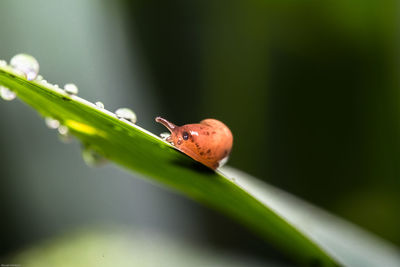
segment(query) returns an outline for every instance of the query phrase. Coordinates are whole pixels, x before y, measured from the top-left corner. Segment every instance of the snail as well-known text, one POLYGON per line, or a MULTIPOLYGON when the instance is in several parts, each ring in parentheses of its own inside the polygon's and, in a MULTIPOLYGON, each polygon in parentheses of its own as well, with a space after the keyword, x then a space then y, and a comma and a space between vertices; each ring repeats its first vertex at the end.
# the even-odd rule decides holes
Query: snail
POLYGON ((197 124, 187 124, 182 126, 178 126, 161 117, 157 117, 155 121, 164 125, 172 134, 165 140, 171 143, 179 150, 190 157, 199 162, 214 170, 224 164, 227 160, 231 151, 233 142, 233 137, 229 128, 223 123, 215 119, 205 119, 197 124))

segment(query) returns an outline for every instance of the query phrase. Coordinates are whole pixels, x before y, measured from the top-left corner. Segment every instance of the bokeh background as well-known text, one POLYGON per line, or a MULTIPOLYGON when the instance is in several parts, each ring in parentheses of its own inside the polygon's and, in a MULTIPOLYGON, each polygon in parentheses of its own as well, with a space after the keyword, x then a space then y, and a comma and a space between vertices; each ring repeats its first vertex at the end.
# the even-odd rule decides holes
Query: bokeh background
MULTIPOLYGON (((162 115, 179 125, 211 117, 224 121, 234 133, 234 147, 229 164, 337 214, 400 246, 400 151, 399 6, 396 0, 374 1, 261 0, 201 1, 169 1, 143 0, 121 1, 37 0, 33 1, 3 0, 0 4, 0 58, 8 60, 17 53, 23 52, 35 55, 41 66, 41 73, 48 81, 61 85, 73 81, 80 89, 80 96, 91 101, 102 101, 109 110, 130 106, 136 113, 139 125, 155 133, 165 131, 153 121, 155 116, 162 115)), ((0 259, 61 236, 67 237, 83 228, 91 232, 99 226, 155 236, 167 244, 179 243, 183 247, 201 249, 213 262, 254 266, 291 264, 290 260, 232 220, 164 188, 140 179, 112 164, 99 168, 89 168, 81 160, 79 143, 63 144, 54 132, 49 130, 38 115, 19 101, 0 102, 0 225, 0 259)), ((175 249, 177 261, 190 253, 175 249)), ((170 245, 156 247, 150 245, 149 249, 165 251, 170 245)), ((191 262, 199 255, 192 255, 191 262)))

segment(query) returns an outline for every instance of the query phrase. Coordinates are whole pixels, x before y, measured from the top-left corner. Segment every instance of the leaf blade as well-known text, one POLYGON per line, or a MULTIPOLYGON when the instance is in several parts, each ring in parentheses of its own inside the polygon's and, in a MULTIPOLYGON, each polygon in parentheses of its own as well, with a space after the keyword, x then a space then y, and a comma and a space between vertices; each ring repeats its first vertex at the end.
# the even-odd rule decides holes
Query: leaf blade
POLYGON ((257 197, 247 188, 242 187, 221 172, 214 172, 189 158, 156 136, 141 128, 126 121, 119 119, 112 113, 98 107, 91 103, 76 96, 71 96, 59 89, 36 81, 30 82, 13 74, 11 69, 0 68, 0 84, 13 89, 21 100, 32 106, 44 116, 51 116, 70 128, 71 132, 85 144, 89 144, 91 148, 115 162, 153 181, 159 182, 200 202, 204 203, 232 216, 247 225, 266 239, 271 241, 283 251, 292 256, 300 263, 306 265, 319 264, 323 266, 335 266, 340 263, 347 263, 347 259, 342 259, 314 240, 308 231, 300 231, 299 225, 289 221, 284 215, 271 208, 268 203, 257 197))

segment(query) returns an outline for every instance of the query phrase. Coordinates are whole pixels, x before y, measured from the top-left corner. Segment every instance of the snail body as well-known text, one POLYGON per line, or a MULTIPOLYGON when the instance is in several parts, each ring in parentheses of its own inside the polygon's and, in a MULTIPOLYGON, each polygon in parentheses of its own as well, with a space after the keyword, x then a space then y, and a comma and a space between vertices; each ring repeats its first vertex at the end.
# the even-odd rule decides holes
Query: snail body
POLYGON ((214 119, 206 119, 196 124, 188 124, 181 126, 177 126, 163 118, 157 117, 155 120, 165 126, 172 134, 165 140, 171 143, 179 150, 199 162, 214 170, 224 164, 228 158, 232 148, 233 142, 233 135, 227 126, 223 123, 214 119))

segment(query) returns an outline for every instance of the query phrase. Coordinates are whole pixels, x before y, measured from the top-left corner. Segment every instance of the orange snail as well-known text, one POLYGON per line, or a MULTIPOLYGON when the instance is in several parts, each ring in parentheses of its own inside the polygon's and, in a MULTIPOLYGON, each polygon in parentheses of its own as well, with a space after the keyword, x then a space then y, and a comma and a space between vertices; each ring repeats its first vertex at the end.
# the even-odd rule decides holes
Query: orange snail
POLYGON ((155 120, 165 126, 172 134, 165 140, 171 143, 179 150, 199 162, 214 170, 225 163, 227 160, 231 151, 233 142, 233 137, 231 132, 225 124, 215 119, 206 119, 197 124, 187 124, 182 126, 178 126, 161 117, 157 117, 155 120))

